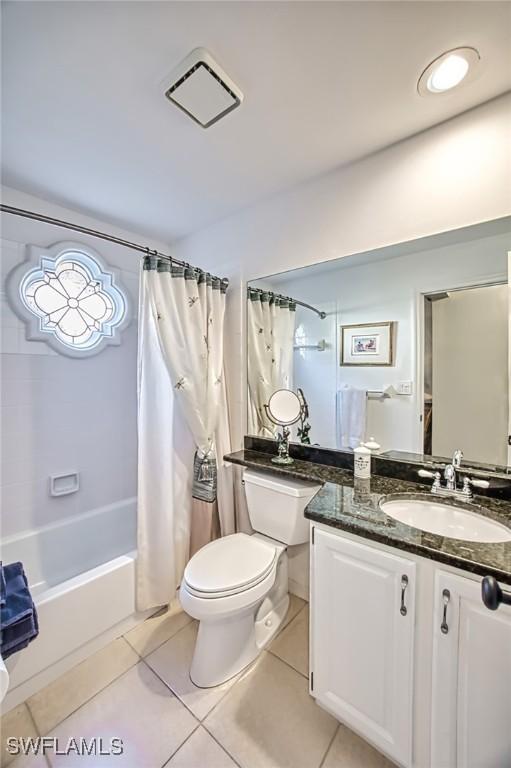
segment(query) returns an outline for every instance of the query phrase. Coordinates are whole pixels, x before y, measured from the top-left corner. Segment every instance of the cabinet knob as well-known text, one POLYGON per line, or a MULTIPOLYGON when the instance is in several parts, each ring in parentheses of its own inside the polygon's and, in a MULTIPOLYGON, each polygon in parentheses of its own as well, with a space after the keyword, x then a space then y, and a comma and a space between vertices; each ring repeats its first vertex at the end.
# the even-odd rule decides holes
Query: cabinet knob
POLYGON ((491 610, 497 610, 501 603, 511 605, 511 593, 503 591, 494 577, 490 576, 487 576, 482 579, 481 585, 482 595, 482 599, 486 607, 491 610))

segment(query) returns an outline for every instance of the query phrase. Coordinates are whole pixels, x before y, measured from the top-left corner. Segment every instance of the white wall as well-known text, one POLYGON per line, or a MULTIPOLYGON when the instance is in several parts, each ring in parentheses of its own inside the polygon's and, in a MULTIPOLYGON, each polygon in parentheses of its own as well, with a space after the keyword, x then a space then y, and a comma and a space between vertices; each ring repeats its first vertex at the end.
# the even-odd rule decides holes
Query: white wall
POLYGON ((508 94, 352 165, 300 186, 289 192, 244 211, 177 243, 174 251, 178 257, 199 263, 232 279, 228 296, 227 337, 226 348, 230 378, 231 412, 234 445, 240 445, 245 428, 245 395, 246 381, 244 340, 245 280, 417 238, 508 215, 511 211, 511 98, 508 94))
MULTIPOLYGON (((136 399, 137 311, 139 255, 119 246, 42 223, 2 214, 1 266, 2 278, 2 347, 1 351, 2 375, 1 407, 2 425, 1 482, 2 502, 2 537, 38 528, 112 503, 125 503, 131 515, 135 509, 136 483, 136 399), (27 243, 45 246, 64 240, 72 240, 90 245, 111 265, 119 269, 123 287, 131 298, 132 323, 124 330, 121 346, 109 346, 97 355, 81 359, 70 358, 53 351, 43 342, 25 340, 25 326, 10 309, 5 296, 5 277, 12 268, 23 260, 27 243), (77 493, 59 498, 50 497, 48 490, 49 475, 72 470, 80 471, 81 488, 77 493)), ((36 198, 5 188, 1 199, 4 203, 109 231, 132 240, 140 240, 137 236, 36 198)))
MULTIPOLYGON (((489 282, 496 279, 507 281, 507 252, 511 242, 511 230, 507 233, 469 239, 465 231, 463 242, 437 247, 432 243, 424 250, 392 258, 392 248, 385 258, 358 265, 355 258, 348 263, 326 264, 323 273, 316 268, 311 276, 308 269, 290 272, 287 280, 279 279, 273 289, 304 301, 328 313, 324 321, 308 310, 297 307, 297 326, 304 332, 306 343, 316 343, 320 337, 328 340, 325 352, 311 351, 294 351, 294 385, 302 387, 310 407, 311 440, 327 447, 335 447, 335 392, 345 384, 364 389, 383 390, 402 381, 412 381, 413 396, 394 396, 388 400, 368 400, 366 439, 373 435, 385 450, 398 450, 422 452, 422 431, 419 419, 422 397, 419 376, 417 313, 420 293, 424 293, 489 282), (393 321, 396 325, 394 365, 390 367, 340 367, 339 325, 393 321)), ((504 315, 502 347, 507 347, 507 309, 504 315)), ((469 347, 475 338, 467 329, 464 346, 469 347)), ((454 430, 452 438, 464 447, 463 436, 454 430)), ((507 382, 507 351, 502 364, 507 382)), ((486 460, 472 452, 471 459, 486 460)), ((474 350, 470 358, 475 361, 479 358, 474 350)), ((474 314, 473 323, 477 325, 478 315, 474 314)), ((503 429, 507 432, 507 415, 503 429)), ((485 226, 480 228, 486 233, 489 227, 485 226)))

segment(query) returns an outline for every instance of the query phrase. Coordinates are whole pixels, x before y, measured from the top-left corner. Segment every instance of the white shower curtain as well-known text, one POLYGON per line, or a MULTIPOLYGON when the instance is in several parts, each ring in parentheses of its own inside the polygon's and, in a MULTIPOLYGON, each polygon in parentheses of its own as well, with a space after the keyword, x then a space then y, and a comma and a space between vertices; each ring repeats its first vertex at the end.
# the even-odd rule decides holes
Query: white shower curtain
MULTIPOLYGON (((230 449, 230 442, 223 365, 223 341, 226 282, 195 269, 176 266, 169 261, 147 256, 142 273, 139 330, 139 471, 137 605, 140 610, 168 603, 174 597, 190 552, 190 538, 194 549, 217 535, 215 521, 217 515, 221 534, 234 532, 234 509, 231 470, 221 459, 230 449), (192 499, 193 453, 196 448, 199 463, 206 458, 214 465, 216 458, 218 503, 192 499)), ((205 495, 216 496, 210 482, 203 485, 205 495)), ((196 481, 194 488, 202 488, 196 481)))
POLYGON ((248 426, 250 434, 273 438, 276 426, 266 417, 264 407, 274 390, 293 387, 293 349, 296 312, 296 304, 291 300, 266 292, 249 289, 248 296, 248 378, 249 400, 248 426))

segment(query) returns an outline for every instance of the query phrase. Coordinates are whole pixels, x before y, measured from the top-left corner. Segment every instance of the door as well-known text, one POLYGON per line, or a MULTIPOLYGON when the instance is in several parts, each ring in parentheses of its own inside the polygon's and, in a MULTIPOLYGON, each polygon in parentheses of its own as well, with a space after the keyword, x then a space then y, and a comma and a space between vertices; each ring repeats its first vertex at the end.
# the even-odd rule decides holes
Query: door
POLYGON ((404 558, 314 527, 312 552, 311 619, 311 694, 336 717, 403 766, 411 765, 412 736, 412 687, 414 620, 415 563, 404 558))
POLYGON ((503 768, 511 765, 511 608, 502 604, 497 611, 488 610, 481 600, 481 582, 437 571, 435 582, 433 653, 431 765, 437 768, 503 768))
POLYGON ((432 417, 430 454, 437 456, 452 457, 455 448, 462 447, 466 461, 475 461, 498 465, 507 465, 508 447, 509 376, 508 371, 508 328, 509 322, 508 299, 509 288, 506 283, 469 287, 440 294, 431 304, 432 331, 431 335, 430 378, 431 411, 432 417))

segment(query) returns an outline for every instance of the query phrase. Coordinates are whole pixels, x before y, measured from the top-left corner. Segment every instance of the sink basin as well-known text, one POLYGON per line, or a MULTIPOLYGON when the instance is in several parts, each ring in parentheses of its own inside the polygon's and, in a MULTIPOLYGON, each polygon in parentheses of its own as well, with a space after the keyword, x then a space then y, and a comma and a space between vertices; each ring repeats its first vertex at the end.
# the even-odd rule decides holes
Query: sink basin
POLYGON ((445 537, 480 543, 499 543, 511 541, 511 529, 500 523, 479 514, 476 506, 462 503, 454 505, 427 498, 423 500, 416 497, 408 498, 404 497, 385 497, 380 502, 380 508, 392 518, 415 528, 445 537))

